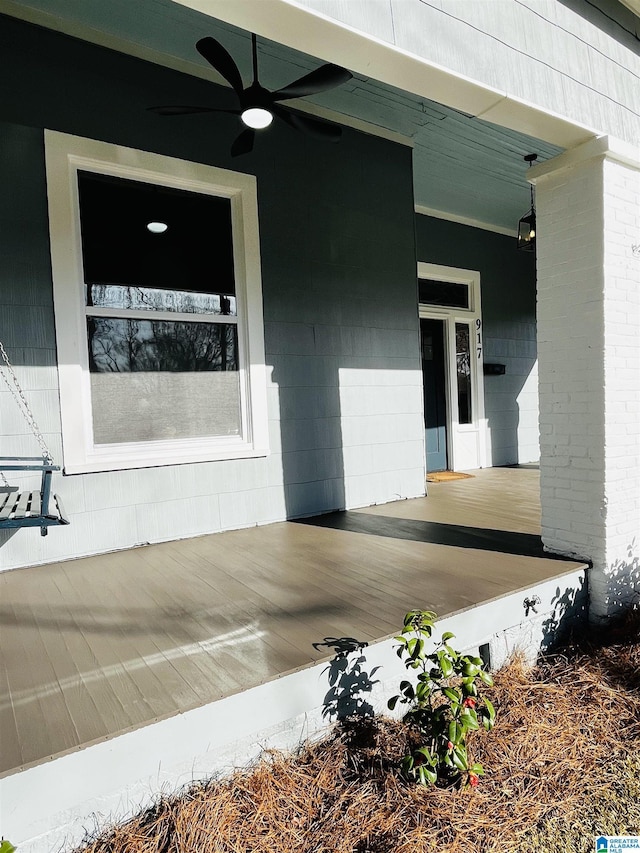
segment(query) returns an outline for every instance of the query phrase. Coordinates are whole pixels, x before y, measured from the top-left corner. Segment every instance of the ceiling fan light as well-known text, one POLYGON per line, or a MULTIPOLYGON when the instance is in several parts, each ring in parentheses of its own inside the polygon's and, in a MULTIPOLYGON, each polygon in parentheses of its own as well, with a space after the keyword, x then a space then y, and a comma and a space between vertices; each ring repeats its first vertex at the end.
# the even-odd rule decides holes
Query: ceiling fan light
POLYGON ((273 119, 273 114, 266 109, 259 107, 251 107, 242 111, 241 118, 246 126, 253 129, 263 129, 269 126, 273 119))
POLYGON ((149 221, 146 226, 147 230, 155 234, 160 234, 166 232, 169 226, 166 223, 158 221, 149 221))

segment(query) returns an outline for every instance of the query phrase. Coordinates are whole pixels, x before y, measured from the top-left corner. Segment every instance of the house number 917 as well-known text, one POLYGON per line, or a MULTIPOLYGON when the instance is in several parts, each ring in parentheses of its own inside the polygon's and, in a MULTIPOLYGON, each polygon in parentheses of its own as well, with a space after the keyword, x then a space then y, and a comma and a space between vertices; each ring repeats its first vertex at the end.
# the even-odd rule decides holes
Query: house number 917
POLYGON ((476 328, 476 340, 477 358, 480 359, 482 355, 482 345, 481 330, 482 322, 478 317, 475 322, 476 328))

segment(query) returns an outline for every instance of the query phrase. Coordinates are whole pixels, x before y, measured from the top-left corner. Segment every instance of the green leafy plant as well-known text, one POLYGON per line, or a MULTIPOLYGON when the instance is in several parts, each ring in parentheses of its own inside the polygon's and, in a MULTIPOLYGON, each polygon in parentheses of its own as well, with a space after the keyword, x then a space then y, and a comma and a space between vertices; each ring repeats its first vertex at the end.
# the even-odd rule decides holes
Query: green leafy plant
POLYGON ((16 850, 15 846, 11 844, 11 842, 3 838, 0 842, 0 853, 14 853, 16 850))
POLYGON ((495 724, 495 710, 489 699, 480 697, 479 684, 493 685, 493 678, 483 668, 483 661, 477 657, 462 654, 449 645, 455 634, 446 631, 434 648, 430 643, 437 615, 431 611, 413 610, 406 614, 401 635, 395 638, 399 643, 397 653, 409 670, 418 670, 416 683, 404 679, 399 685, 400 693, 389 700, 388 706, 391 711, 400 703, 410 706, 403 719, 418 731, 422 743, 402 760, 401 769, 405 776, 424 785, 432 784, 451 785, 461 783, 475 788, 484 771, 481 765, 471 761, 467 751, 467 735, 482 725, 489 731, 495 724))

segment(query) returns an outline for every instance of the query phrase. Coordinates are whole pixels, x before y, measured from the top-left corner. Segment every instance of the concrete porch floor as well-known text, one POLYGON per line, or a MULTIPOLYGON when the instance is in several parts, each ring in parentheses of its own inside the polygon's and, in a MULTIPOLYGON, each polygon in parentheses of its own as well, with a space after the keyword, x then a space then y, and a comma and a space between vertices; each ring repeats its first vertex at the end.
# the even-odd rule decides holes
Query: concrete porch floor
POLYGON ((149 546, 79 560, 5 572, 0 577, 1 642, 0 646, 2 777, 240 692, 334 656, 327 638, 351 637, 369 643, 394 635, 407 609, 429 606, 442 618, 533 586, 579 567, 579 563, 559 560, 543 553, 539 533, 539 473, 530 468, 496 468, 474 472, 474 478, 429 485, 429 496, 365 509, 149 546))

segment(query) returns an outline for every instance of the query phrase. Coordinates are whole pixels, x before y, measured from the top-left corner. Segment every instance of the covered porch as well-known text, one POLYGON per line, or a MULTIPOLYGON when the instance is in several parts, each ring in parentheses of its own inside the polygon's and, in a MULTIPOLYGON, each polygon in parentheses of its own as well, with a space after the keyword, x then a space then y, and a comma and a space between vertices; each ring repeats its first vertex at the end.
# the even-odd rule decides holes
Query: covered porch
MULTIPOLYGON (((414 607, 430 607, 442 618, 471 611, 512 596, 510 625, 541 616, 546 606, 535 607, 535 593, 539 585, 585 567, 544 553, 540 538, 539 472, 535 467, 480 469, 470 478, 429 486, 429 497, 177 541, 0 574, 2 590, 2 776, 9 775, 274 680, 332 658, 342 637, 371 645, 395 634, 405 612, 414 607)), ((504 627, 485 617, 485 636, 476 636, 479 643, 504 627)), ((320 705, 324 691, 320 687, 316 704, 320 705)))

